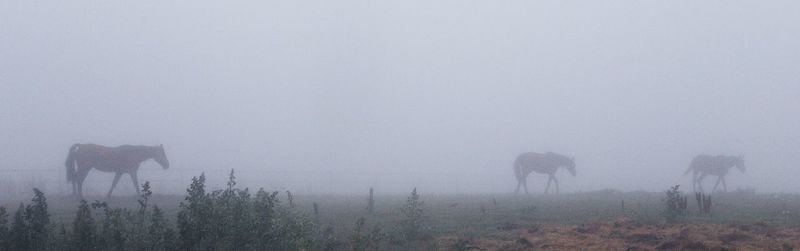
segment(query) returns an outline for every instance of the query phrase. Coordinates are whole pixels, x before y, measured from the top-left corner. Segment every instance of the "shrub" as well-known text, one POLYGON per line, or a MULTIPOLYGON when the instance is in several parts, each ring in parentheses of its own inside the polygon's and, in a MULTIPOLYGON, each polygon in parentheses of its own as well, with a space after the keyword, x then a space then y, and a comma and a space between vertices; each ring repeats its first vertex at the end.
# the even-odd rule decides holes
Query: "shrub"
POLYGON ((172 250, 176 248, 175 241, 176 235, 168 220, 164 218, 163 213, 158 206, 154 206, 150 218, 150 224, 147 231, 148 235, 149 233, 147 250, 172 250))
POLYGON ((678 184, 666 191, 666 197, 664 200, 665 203, 664 216, 667 222, 673 222, 677 221, 679 217, 685 214, 687 206, 687 199, 684 195, 683 197, 678 184))
POLYGON ((403 217, 399 225, 400 227, 400 235, 406 240, 416 240, 422 237, 424 214, 423 208, 424 202, 420 200, 420 196, 416 188, 414 188, 403 207, 401 209, 401 213, 403 217))
POLYGON ((15 213, 13 222, 8 236, 6 248, 13 250, 45 250, 48 246, 50 239, 51 229, 46 198, 40 190, 34 188, 34 196, 31 204, 26 206, 22 202, 15 213))
POLYGON ((180 249, 185 250, 192 250, 202 245, 207 245, 202 242, 210 231, 206 228, 210 227, 211 213, 212 207, 211 202, 205 192, 205 175, 202 174, 198 177, 193 177, 190 186, 187 190, 187 194, 184 201, 180 203, 180 210, 178 214, 177 223, 180 239, 180 249))
POLYGON ((316 250, 323 250, 327 251, 334 250, 338 250, 342 243, 338 240, 334 234, 334 229, 331 223, 321 231, 320 235, 315 242, 316 244, 316 250))
POLYGON ((13 223, 12 223, 10 232, 9 241, 9 250, 27 250, 31 249, 31 242, 29 238, 30 233, 28 225, 24 217, 24 210, 25 208, 23 203, 21 203, 14 215, 13 223))
MULTIPOLYGON (((269 193, 261 189, 252 197, 248 189, 236 189, 235 172, 231 171, 227 189, 206 193, 205 188, 205 176, 195 177, 187 190, 187 195, 179 209, 176 228, 174 228, 159 207, 150 203, 152 195, 149 181, 144 183, 138 209, 112 208, 105 202, 96 201, 90 204, 86 201, 80 202, 69 232, 63 224, 51 224, 45 196, 37 188, 31 205, 20 204, 9 230, 6 209, 0 206, 0 250, 210 250, 307 250, 313 248, 314 224, 304 213, 294 208, 281 205, 276 192, 269 193)), ((324 244, 329 248, 337 248, 331 229, 323 234, 332 241, 324 244)))
POLYGON ((374 226, 371 230, 367 231, 366 226, 366 220, 364 217, 360 217, 356 222, 356 225, 350 238, 350 250, 383 250, 382 245, 385 238, 386 237, 378 226, 374 226))
POLYGON ((7 240, 9 235, 8 220, 8 216, 7 211, 5 207, 0 207, 0 248, 7 248, 8 242, 7 240))
POLYGON ((90 206, 85 200, 81 200, 76 216, 73 222, 72 237, 72 244, 71 249, 76 250, 96 250, 96 243, 97 235, 95 221, 92 216, 92 212, 90 206))
POLYGON ((25 208, 25 219, 29 225, 31 246, 35 250, 42 250, 46 247, 50 231, 50 216, 47 211, 48 207, 44 194, 38 189, 34 188, 34 198, 32 199, 32 203, 25 208))
POLYGON ((194 178, 188 190, 185 201, 180 204, 180 210, 178 214, 178 224, 180 244, 180 249, 189 250, 205 249, 224 250, 288 250, 309 249, 312 245, 313 225, 311 220, 303 213, 291 207, 281 206, 277 196, 277 192, 267 193, 262 189, 257 192, 254 199, 248 189, 239 189, 235 187, 235 174, 231 171, 227 188, 209 193, 205 193, 205 175, 194 178))
POLYGON ((350 250, 365 250, 366 248, 365 237, 361 235, 363 230, 364 232, 365 218, 361 217, 357 220, 353 233, 350 238, 350 250))

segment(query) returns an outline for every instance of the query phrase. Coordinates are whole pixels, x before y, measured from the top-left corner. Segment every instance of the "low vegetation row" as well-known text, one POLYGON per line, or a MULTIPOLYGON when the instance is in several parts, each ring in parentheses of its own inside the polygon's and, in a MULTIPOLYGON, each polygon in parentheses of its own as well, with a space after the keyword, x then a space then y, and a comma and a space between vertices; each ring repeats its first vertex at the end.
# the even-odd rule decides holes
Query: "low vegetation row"
POLYGON ((290 195, 287 204, 278 199, 278 192, 268 192, 262 189, 252 193, 249 189, 236 187, 236 179, 232 170, 226 189, 206 192, 205 175, 193 178, 175 218, 168 218, 158 206, 151 203, 152 191, 148 182, 143 185, 138 208, 113 208, 101 201, 89 202, 82 199, 71 223, 52 222, 45 196, 40 190, 34 188, 34 197, 29 205, 21 203, 12 217, 5 207, 0 207, 0 249, 5 250, 260 250, 373 250, 407 248, 424 242, 430 237, 425 231, 423 204, 415 188, 401 209, 402 220, 387 230, 375 225, 368 229, 365 218, 358 218, 349 239, 337 239, 333 227, 320 224, 316 203, 312 215, 294 207, 290 195))

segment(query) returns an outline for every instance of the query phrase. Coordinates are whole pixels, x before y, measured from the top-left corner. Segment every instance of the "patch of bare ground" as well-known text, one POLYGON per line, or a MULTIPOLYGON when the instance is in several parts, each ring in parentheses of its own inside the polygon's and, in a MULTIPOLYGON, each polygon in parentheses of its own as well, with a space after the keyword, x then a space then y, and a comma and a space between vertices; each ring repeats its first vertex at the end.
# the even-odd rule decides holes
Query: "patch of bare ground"
POLYGON ((800 227, 773 227, 762 224, 720 224, 696 223, 657 225, 645 225, 626 219, 620 219, 614 222, 573 225, 543 225, 519 226, 514 228, 500 227, 497 233, 485 238, 477 237, 466 239, 450 236, 439 237, 436 245, 443 250, 455 248, 471 250, 791 250, 800 247, 800 227))

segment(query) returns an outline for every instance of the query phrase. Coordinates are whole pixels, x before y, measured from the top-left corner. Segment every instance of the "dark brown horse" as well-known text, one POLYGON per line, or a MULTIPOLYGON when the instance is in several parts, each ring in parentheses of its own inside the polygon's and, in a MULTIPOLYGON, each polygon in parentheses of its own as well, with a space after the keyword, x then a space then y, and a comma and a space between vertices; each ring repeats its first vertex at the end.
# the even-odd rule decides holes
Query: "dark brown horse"
POLYGON ((116 147, 109 147, 93 144, 74 144, 69 150, 68 156, 65 164, 66 170, 67 181, 71 183, 74 194, 82 197, 82 185, 89 172, 93 168, 105 172, 116 172, 111 188, 108 192, 107 197, 111 195, 122 174, 126 173, 130 175, 136 191, 139 192, 137 173, 141 163, 147 160, 152 159, 159 163, 165 170, 170 166, 164 150, 163 145, 155 146, 142 146, 124 145, 116 147))

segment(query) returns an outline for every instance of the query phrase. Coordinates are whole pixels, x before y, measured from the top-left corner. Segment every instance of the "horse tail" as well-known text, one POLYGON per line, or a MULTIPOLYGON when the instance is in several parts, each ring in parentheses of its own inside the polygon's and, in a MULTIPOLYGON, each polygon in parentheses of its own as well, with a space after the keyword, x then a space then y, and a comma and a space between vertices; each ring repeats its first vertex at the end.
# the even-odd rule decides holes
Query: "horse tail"
POLYGON ((79 145, 80 144, 75 144, 70 147, 65 165, 66 169, 66 177, 68 182, 69 182, 73 181, 75 173, 76 173, 75 162, 75 158, 76 150, 78 149, 79 145))

